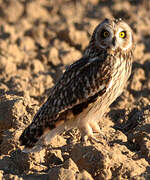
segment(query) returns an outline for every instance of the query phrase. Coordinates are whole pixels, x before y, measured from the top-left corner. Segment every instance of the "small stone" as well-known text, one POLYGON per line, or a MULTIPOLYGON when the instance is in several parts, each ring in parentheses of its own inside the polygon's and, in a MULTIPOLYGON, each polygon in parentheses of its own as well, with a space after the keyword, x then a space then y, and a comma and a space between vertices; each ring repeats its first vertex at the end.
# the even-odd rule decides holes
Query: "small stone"
MULTIPOLYGON (((134 53, 134 58, 136 59, 141 59, 142 58, 144 54, 143 54, 145 47, 143 43, 139 43, 138 45, 137 43, 134 53)), ((140 60, 140 61, 141 61, 142 60, 140 60)))
POLYGON ((0 57, 1 58, 0 63, 0 69, 4 69, 3 70, 6 74, 10 74, 16 72, 16 64, 15 63, 10 60, 12 59, 8 59, 5 57, 0 57))
POLYGON ((9 1, 8 0, 9 4, 5 3, 7 4, 3 4, 3 11, 5 15, 6 16, 8 21, 12 23, 16 22, 21 16, 22 15, 24 10, 23 6, 19 1, 15 0, 11 1, 9 1))
POLYGON ((34 73, 38 73, 42 71, 44 71, 44 67, 42 63, 38 60, 34 59, 36 60, 32 60, 31 65, 31 69, 34 73))
POLYGON ((36 50, 34 49, 36 48, 35 43, 33 39, 27 36, 26 36, 22 38, 21 39, 21 46, 20 44, 21 49, 25 50, 26 51, 36 50))
POLYGON ((49 62, 50 60, 53 64, 54 65, 56 66, 60 64, 61 62, 59 58, 59 54, 57 49, 54 47, 52 47, 49 52, 49 58, 48 56, 49 62))
POLYGON ((49 15, 48 11, 46 11, 46 7, 45 9, 43 4, 42 6, 42 1, 29 1, 31 2, 27 3, 26 12, 27 10, 27 17, 29 17, 33 22, 33 20, 39 18, 40 20, 41 16, 43 20, 44 19, 48 20, 50 16, 49 15))

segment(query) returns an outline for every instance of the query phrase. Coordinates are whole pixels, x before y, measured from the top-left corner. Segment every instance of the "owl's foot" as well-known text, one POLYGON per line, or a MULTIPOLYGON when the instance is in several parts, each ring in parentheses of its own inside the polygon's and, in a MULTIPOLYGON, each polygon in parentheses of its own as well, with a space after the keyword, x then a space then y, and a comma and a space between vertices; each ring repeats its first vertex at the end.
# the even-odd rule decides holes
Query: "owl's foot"
POLYGON ((102 141, 101 141, 94 136, 94 133, 92 136, 90 135, 81 136, 81 142, 85 145, 86 145, 88 140, 93 144, 96 142, 97 143, 99 143, 103 144, 102 141))
POLYGON ((93 130, 98 133, 95 133, 99 136, 101 136, 105 139, 106 139, 102 132, 101 131, 97 123, 85 123, 87 124, 83 124, 85 125, 79 128, 81 133, 81 142, 85 144, 86 144, 87 140, 90 140, 90 142, 102 143, 103 144, 100 140, 96 138, 93 132, 93 130))
POLYGON ((99 123, 93 122, 91 122, 89 123, 94 133, 94 138, 96 136, 104 139, 107 140, 107 138, 100 128, 98 124, 99 123))
POLYGON ((101 141, 98 139, 93 135, 94 136, 89 136, 88 138, 91 143, 95 143, 94 142, 103 144, 102 141, 101 141))

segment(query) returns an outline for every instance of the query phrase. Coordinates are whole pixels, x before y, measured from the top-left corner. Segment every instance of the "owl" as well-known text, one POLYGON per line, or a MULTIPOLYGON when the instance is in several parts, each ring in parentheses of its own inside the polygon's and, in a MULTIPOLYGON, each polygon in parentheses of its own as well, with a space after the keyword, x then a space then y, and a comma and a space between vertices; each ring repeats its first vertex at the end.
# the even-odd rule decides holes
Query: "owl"
POLYGON ((94 132, 102 133, 98 125, 107 109, 112 103, 122 92, 126 84, 131 72, 134 46, 133 35, 131 27, 121 19, 106 19, 95 28, 88 46, 83 54, 83 57, 68 67, 64 73, 57 82, 47 100, 41 107, 34 117, 32 122, 23 132, 19 139, 21 145, 24 146, 24 152, 36 152, 46 147, 50 143, 51 139, 65 131, 75 127, 79 129, 82 137, 87 137, 92 140, 98 142, 97 138, 95 137, 94 132))

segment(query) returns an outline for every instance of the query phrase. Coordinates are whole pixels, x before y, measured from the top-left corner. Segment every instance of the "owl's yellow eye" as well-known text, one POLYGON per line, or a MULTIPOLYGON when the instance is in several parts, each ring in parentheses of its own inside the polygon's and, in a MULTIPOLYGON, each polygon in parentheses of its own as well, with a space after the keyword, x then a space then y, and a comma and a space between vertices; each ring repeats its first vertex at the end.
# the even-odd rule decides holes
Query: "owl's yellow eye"
POLYGON ((105 38, 109 37, 110 33, 106 30, 102 30, 101 35, 104 39, 105 38))
POLYGON ((125 31, 121 31, 119 34, 119 37, 124 38, 126 37, 126 32, 125 31))

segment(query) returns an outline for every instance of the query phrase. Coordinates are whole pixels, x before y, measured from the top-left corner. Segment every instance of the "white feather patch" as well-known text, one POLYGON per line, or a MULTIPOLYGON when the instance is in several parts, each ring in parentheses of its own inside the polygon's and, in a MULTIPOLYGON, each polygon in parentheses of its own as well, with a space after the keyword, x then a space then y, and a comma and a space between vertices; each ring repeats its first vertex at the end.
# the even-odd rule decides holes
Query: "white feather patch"
POLYGON ((113 80, 111 80, 107 88, 107 92, 111 87, 112 89, 113 84, 113 80))

